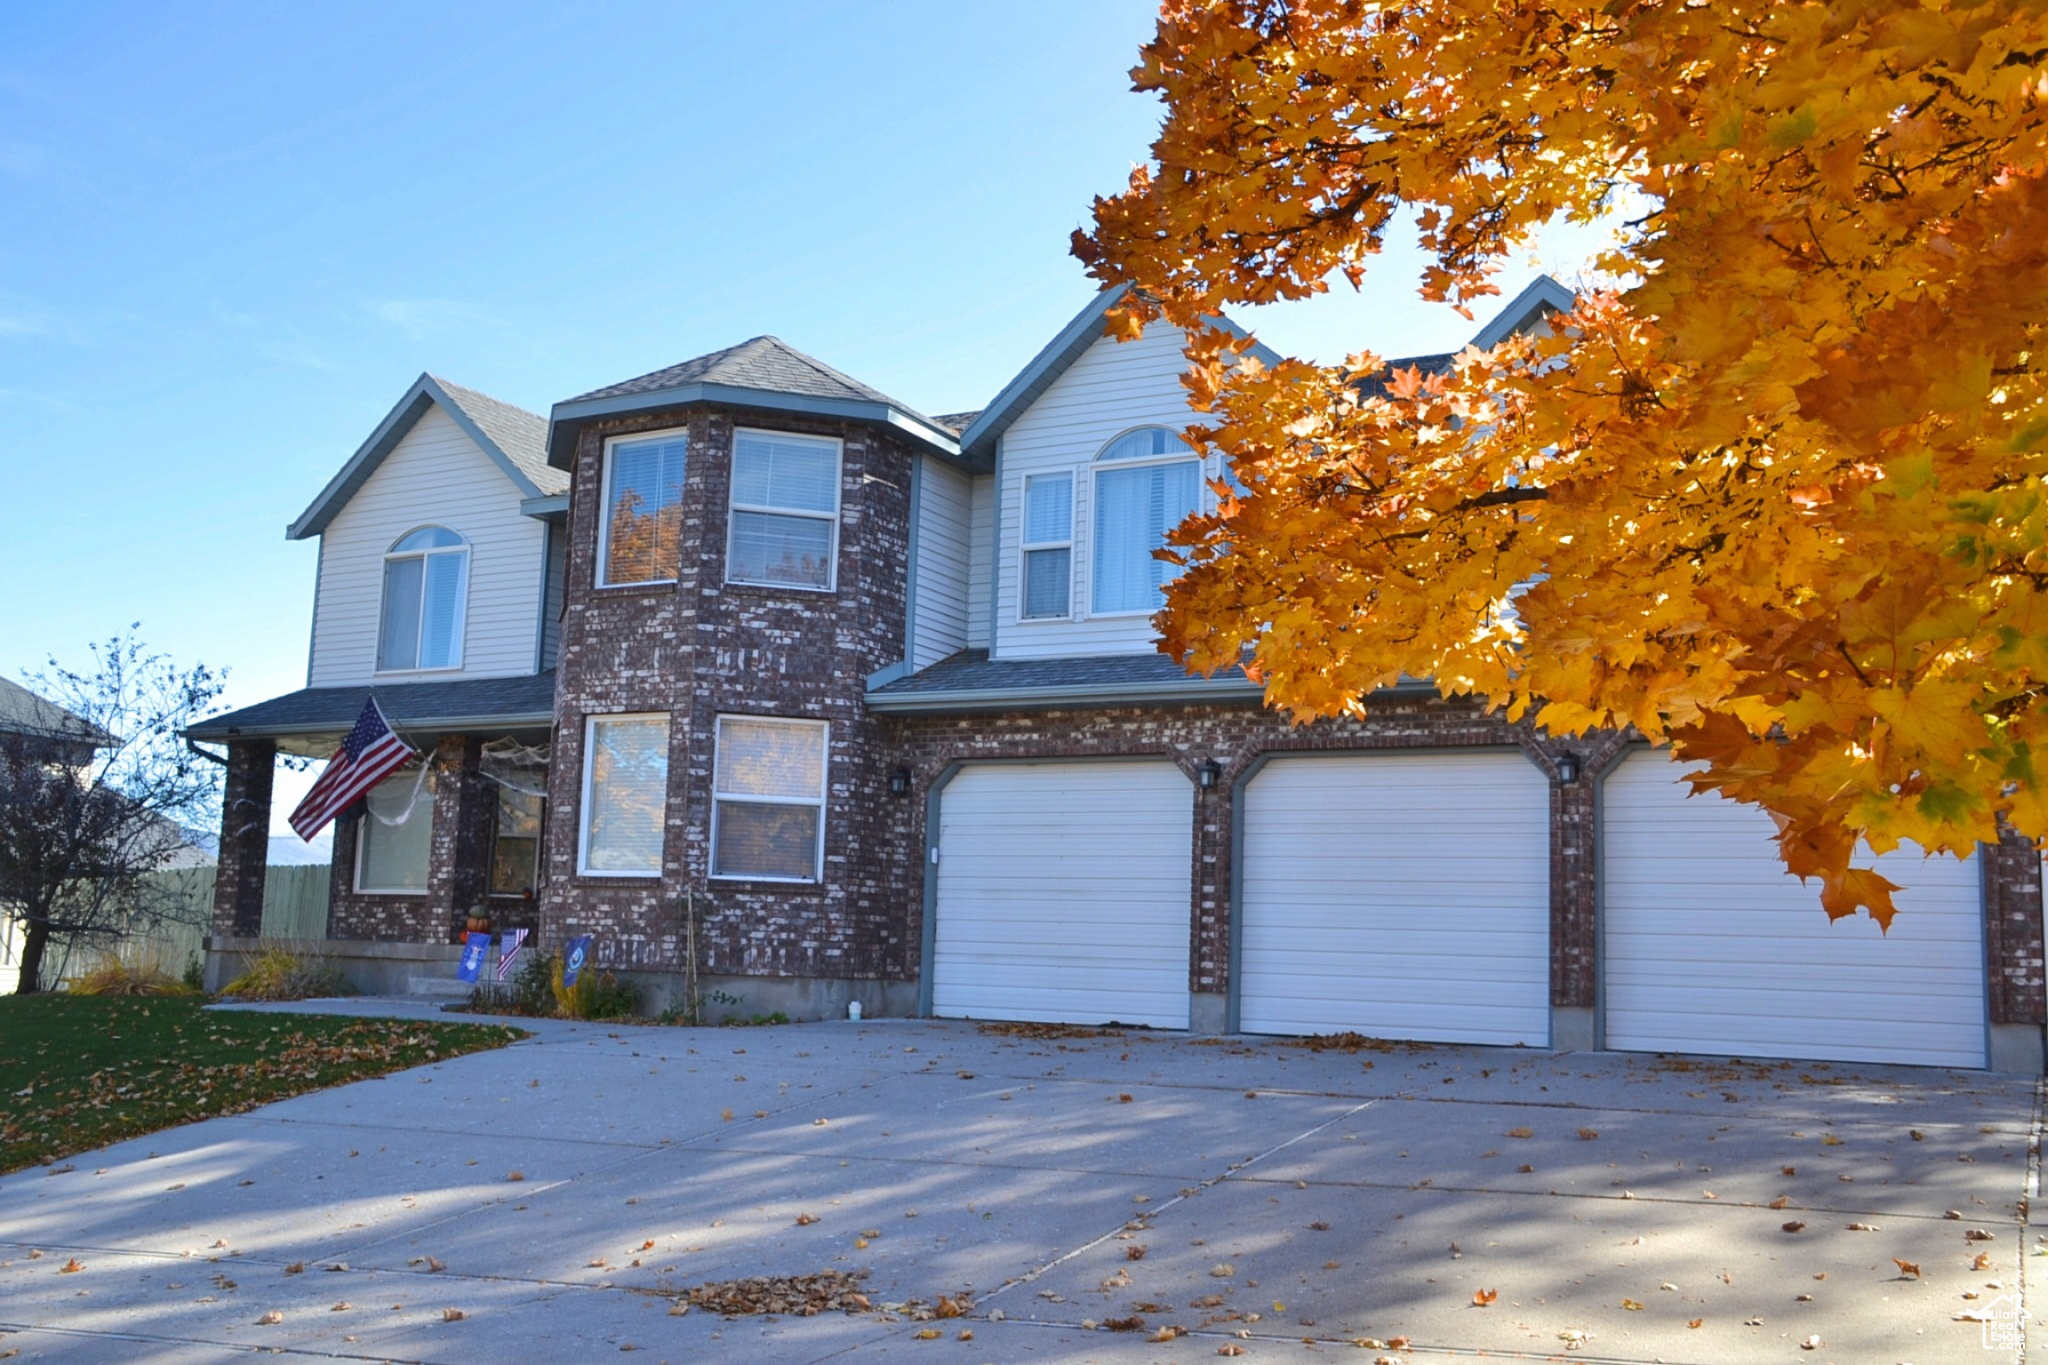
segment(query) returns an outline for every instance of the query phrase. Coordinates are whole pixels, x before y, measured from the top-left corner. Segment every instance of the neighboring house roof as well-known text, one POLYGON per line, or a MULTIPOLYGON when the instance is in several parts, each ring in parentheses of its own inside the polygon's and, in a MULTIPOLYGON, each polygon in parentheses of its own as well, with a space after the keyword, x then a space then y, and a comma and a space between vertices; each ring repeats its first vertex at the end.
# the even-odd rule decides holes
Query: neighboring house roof
POLYGON ((430 407, 438 405, 505 474, 525 500, 566 497, 568 475, 549 466, 545 457, 546 418, 423 372, 364 443, 286 532, 290 539, 301 539, 320 534, 430 407))
MULTIPOLYGON (((1120 285, 1101 291, 1018 373, 960 435, 961 452, 981 470, 992 469, 996 444, 1003 432, 1095 342, 1104 335, 1106 314, 1126 293, 1128 286, 1120 285)), ((1281 356, 1263 343, 1255 343, 1250 353, 1268 366, 1279 363, 1281 356)), ((1238 337, 1246 336, 1245 330, 1226 317, 1217 319, 1223 328, 1238 337)))
POLYGON ((552 724, 555 674, 552 670, 538 674, 457 681, 308 688, 199 722, 184 731, 188 738, 217 742, 242 738, 346 733, 356 721, 368 696, 374 693, 388 721, 399 731, 431 731, 537 727, 552 724))
POLYGON ((980 414, 981 409, 975 411, 935 415, 934 420, 957 433, 965 431, 980 414))
POLYGON ((1473 337, 1470 344, 1482 350, 1490 349, 1508 337, 1535 324, 1552 311, 1569 311, 1576 304, 1576 294, 1546 273, 1538 276, 1494 315, 1473 337))
POLYGON ((569 468, 582 427, 591 420, 702 402, 856 419, 891 426, 945 455, 959 457, 955 433, 941 423, 773 337, 763 335, 642 376, 588 392, 555 405, 547 439, 547 460, 559 470, 569 468))
POLYGON ((0 732, 71 741, 96 748, 119 743, 117 739, 101 728, 15 683, 0 677, 0 732))

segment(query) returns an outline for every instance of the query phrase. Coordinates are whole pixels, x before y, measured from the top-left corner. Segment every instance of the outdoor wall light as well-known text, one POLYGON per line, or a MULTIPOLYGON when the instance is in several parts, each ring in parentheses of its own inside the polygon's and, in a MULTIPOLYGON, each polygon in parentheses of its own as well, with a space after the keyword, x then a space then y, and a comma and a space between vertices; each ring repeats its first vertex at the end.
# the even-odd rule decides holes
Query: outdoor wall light
POLYGON ((911 785, 911 773, 908 768, 899 766, 891 771, 888 781, 890 793, 895 796, 902 796, 909 793, 911 785))
POLYGON ((1563 753, 1558 756, 1555 763, 1556 772, 1560 785, 1570 785, 1576 782, 1580 773, 1579 757, 1570 753, 1563 753))
POLYGON ((1215 788, 1222 773, 1221 765, 1211 757, 1203 761, 1197 771, 1198 785, 1205 790, 1215 788))

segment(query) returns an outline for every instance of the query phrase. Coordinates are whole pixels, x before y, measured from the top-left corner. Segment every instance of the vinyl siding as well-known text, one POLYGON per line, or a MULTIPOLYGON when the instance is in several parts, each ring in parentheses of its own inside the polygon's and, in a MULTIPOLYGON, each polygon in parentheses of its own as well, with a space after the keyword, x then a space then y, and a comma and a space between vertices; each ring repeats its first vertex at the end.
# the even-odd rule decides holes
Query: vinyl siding
POLYGON ((522 675, 534 672, 545 537, 543 523, 519 513, 520 491, 439 407, 430 407, 329 524, 323 535, 309 683, 314 686, 347 685, 380 677, 394 680, 522 675), (422 673, 375 673, 384 555, 401 535, 425 524, 443 525, 470 542, 461 669, 422 673))
MULTIPOLYGON (((1150 653, 1157 638, 1147 615, 1125 615, 1088 620, 1093 496, 1089 465, 1110 439, 1135 427, 1157 425, 1178 431, 1195 420, 1179 378, 1185 363, 1179 329, 1155 325, 1141 340, 1121 344, 1106 338, 1095 341, 1004 433, 999 474, 1001 507, 992 655, 1002 659, 1150 653), (1020 621, 1018 535, 1023 484, 1030 475, 1071 470, 1075 474, 1073 615, 1069 619, 1020 621)), ((1204 488, 1203 505, 1213 501, 1204 488)))
POLYGON ((969 545, 968 609, 966 643, 969 648, 988 648, 990 644, 991 597, 995 552, 996 479, 989 474, 972 478, 969 545))
POLYGON ((555 527, 546 540, 547 567, 540 633, 539 671, 545 671, 554 667, 558 656, 561 619, 563 615, 567 562, 567 528, 555 527))
POLYGON ((971 482, 969 476, 931 459, 923 459, 920 470, 913 629, 911 667, 921 669, 964 648, 967 640, 971 482))

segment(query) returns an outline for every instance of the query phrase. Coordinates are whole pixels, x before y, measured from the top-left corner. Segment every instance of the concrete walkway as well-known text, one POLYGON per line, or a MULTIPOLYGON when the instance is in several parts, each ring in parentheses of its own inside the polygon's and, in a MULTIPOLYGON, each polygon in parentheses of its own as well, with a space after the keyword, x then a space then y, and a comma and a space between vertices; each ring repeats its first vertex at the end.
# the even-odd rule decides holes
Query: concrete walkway
MULTIPOLYGON (((2034 1239, 2025 1224, 2037 1099, 2029 1079, 1910 1069, 1714 1062, 1454 1047, 1320 1053, 1284 1043, 1147 1034, 1038 1038, 932 1021, 867 1021, 724 1031, 540 1023, 517 1045, 173 1130, 0 1180, 0 1358, 211 1363, 249 1351, 327 1359, 538 1362, 638 1350, 650 1361, 1167 1361, 1343 1358, 1639 1361, 1980 1362, 2023 1358, 1959 1315, 2010 1310, 2025 1293, 2034 1239), (768 1319, 672 1312, 676 1292, 710 1280, 862 1270, 876 1312, 768 1319), (969 1316, 925 1323, 886 1308, 971 1297, 969 1316)), ((345 1002, 314 1008, 421 1014, 407 1003, 345 1002)))

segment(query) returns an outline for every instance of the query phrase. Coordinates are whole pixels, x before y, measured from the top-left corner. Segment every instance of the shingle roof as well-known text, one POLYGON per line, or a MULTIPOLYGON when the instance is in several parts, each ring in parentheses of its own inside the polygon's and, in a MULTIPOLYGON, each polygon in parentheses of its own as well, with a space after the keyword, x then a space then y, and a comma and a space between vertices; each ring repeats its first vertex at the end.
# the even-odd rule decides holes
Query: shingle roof
POLYGON ((569 475, 547 464, 545 449, 547 418, 438 376, 432 376, 442 390, 544 494, 557 494, 568 491, 569 475))
POLYGON ((1235 667, 1208 678, 1192 676, 1169 657, 1157 654, 1064 658, 991 660, 985 648, 960 651, 923 670, 869 691, 865 699, 872 709, 886 711, 986 710, 1033 706, 1146 701, 1232 701, 1260 699, 1263 690, 1235 667))
POLYGON ((0 733, 7 733, 93 742, 112 742, 112 737, 95 725, 24 687, 0 677, 0 733))
POLYGON ((724 349, 689 359, 673 366, 586 393, 566 401, 574 403, 623 395, 658 392, 695 383, 713 383, 767 392, 857 400, 886 404, 910 410, 903 404, 773 337, 764 334, 724 349))
POLYGON ((234 738, 348 732, 372 691, 393 728, 427 730, 447 728, 527 727, 550 724, 553 710, 555 675, 552 670, 535 675, 442 682, 359 685, 304 689, 201 721, 185 731, 190 738, 217 741, 234 738))
POLYGON ((548 456, 554 467, 566 469, 573 461, 576 444, 585 426, 592 421, 700 402, 824 416, 886 425, 945 457, 959 459, 956 431, 771 336, 759 336, 724 349, 562 401, 554 406, 547 442, 548 456))
POLYGON ((956 432, 964 432, 980 414, 982 410, 978 409, 972 411, 935 415, 933 420, 956 432))

